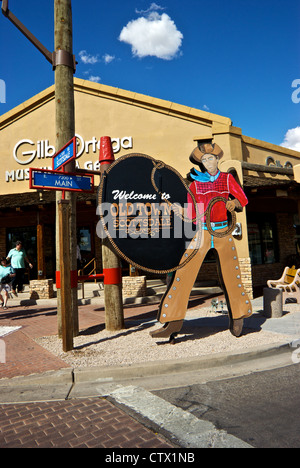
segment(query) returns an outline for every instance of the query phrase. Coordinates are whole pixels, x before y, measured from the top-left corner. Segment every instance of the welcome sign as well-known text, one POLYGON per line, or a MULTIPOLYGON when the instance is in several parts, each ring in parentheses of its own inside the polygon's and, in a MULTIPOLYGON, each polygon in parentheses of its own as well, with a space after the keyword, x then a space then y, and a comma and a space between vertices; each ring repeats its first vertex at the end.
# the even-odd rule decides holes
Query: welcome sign
POLYGON ((99 234, 103 237, 108 236, 118 254, 129 263, 146 271, 158 273, 166 273, 174 271, 178 268, 183 255, 187 247, 195 236, 198 227, 187 217, 177 212, 175 205, 182 207, 182 213, 187 210, 187 196, 189 189, 185 181, 175 169, 147 155, 134 153, 120 158, 108 168, 101 180, 98 193, 98 213, 100 217, 102 230, 99 234))

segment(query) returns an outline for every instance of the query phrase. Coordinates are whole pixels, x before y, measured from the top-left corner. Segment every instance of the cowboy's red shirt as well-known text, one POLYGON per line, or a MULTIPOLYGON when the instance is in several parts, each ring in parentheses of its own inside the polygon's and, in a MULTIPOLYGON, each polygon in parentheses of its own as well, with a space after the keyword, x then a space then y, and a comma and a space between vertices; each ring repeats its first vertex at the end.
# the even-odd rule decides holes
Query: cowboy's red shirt
MULTIPOLYGON (((231 173, 220 172, 220 174, 214 182, 203 182, 195 181, 191 184, 190 189, 193 194, 198 205, 198 210, 200 214, 206 210, 210 201, 216 197, 222 197, 228 200, 230 195, 237 199, 243 207, 248 204, 248 200, 244 192, 240 186, 235 180, 231 173)), ((227 221, 227 215, 226 204, 223 202, 217 202, 212 208, 210 220, 212 222, 222 222, 227 221)), ((195 208, 190 195, 188 193, 188 214, 191 220, 196 216, 195 208)), ((201 219, 205 223, 205 217, 201 219)))

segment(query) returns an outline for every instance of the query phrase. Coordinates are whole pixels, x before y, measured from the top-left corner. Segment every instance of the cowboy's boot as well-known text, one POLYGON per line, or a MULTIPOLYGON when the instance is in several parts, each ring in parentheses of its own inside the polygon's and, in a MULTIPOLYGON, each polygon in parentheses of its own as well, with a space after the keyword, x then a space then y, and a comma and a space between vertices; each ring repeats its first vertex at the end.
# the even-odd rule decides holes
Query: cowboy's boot
POLYGON ((168 322, 163 325, 163 327, 150 333, 151 337, 154 338, 167 338, 173 336, 174 338, 181 329, 183 324, 183 320, 179 320, 179 321, 168 322))

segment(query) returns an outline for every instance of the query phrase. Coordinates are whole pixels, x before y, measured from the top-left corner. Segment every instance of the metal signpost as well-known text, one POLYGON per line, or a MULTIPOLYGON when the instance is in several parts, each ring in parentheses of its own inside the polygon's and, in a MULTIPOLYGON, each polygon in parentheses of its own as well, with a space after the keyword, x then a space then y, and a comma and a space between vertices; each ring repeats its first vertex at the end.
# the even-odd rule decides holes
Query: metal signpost
POLYGON ((73 343, 74 327, 72 313, 72 304, 71 291, 77 282, 77 269, 76 272, 76 278, 74 278, 71 272, 71 268, 69 246, 69 240, 70 232, 69 227, 70 205, 69 200, 65 200, 65 192, 94 192, 94 176, 89 174, 81 175, 65 172, 65 166, 72 160, 76 158, 76 137, 74 137, 60 150, 53 156, 53 168, 57 170, 30 168, 30 189, 62 191, 63 195, 58 204, 58 216, 60 247, 61 252, 59 273, 57 271, 57 286, 61 291, 61 331, 63 346, 63 350, 66 352, 73 349, 73 343))

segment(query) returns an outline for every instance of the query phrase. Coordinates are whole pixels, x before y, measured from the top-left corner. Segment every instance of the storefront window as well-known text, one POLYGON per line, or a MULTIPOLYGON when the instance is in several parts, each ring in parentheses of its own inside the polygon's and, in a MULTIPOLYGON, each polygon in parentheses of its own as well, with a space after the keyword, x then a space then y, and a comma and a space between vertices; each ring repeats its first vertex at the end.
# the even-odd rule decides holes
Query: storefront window
POLYGON ((251 260, 253 265, 262 264, 261 244, 261 240, 259 226, 257 223, 248 223, 248 236, 250 255, 251 260))
POLYGON ((262 250, 264 258, 263 259, 265 264, 274 263, 275 263, 275 244, 273 236, 273 224, 267 221, 263 223, 262 230, 262 250))
POLYGON ((294 221, 293 226, 295 229, 295 243, 297 255, 300 256, 300 222, 299 217, 298 215, 294 215, 294 221))
POLYGON ((91 240, 91 232, 89 227, 81 227, 77 229, 77 233, 78 243, 81 252, 90 252, 92 251, 91 240))
POLYGON ((268 215, 263 216, 259 215, 255 216, 252 215, 248 221, 248 234, 250 257, 253 265, 268 264, 274 263, 278 261, 278 247, 277 238, 276 221, 275 217, 271 217, 268 215))
POLYGON ((32 262, 36 263, 37 249, 37 232, 36 227, 24 227, 20 228, 7 228, 7 249, 8 251, 16 246, 16 241, 21 241, 28 257, 32 262))

